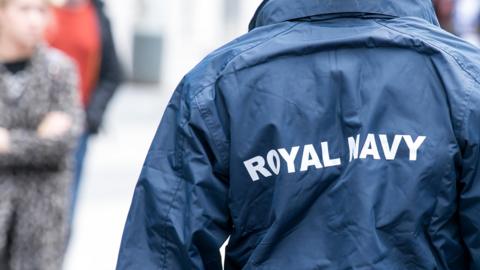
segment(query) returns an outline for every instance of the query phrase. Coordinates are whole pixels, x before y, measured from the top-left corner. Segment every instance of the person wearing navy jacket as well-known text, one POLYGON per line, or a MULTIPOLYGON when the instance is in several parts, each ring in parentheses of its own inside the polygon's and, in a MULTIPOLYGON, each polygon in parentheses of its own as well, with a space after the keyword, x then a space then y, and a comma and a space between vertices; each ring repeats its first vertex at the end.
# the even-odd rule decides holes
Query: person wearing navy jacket
POLYGON ((248 33, 210 54, 182 80, 169 103, 142 168, 126 224, 116 269, 317 269, 437 269, 441 270, 480 269, 480 50, 464 41, 440 29, 430 0, 341 0, 271 0, 262 2, 252 21, 248 33), (219 249, 229 237, 223 267, 219 249))

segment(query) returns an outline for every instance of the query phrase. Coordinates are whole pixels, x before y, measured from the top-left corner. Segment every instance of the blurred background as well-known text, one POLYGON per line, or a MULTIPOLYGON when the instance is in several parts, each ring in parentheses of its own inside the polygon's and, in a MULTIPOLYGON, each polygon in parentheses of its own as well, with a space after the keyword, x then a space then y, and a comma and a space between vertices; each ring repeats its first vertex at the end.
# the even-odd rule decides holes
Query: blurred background
POLYGON ((105 0, 106 12, 112 22, 112 30, 119 59, 124 70, 127 80, 117 91, 108 107, 103 124, 99 133, 91 137, 86 156, 75 215, 72 236, 65 263, 65 270, 78 270, 93 269, 106 270, 115 268, 116 261, 122 233, 135 185, 148 149, 167 103, 173 91, 184 75, 211 51, 238 36, 247 32, 248 24, 261 0, 130 0, 115 1, 105 0))
MULTIPOLYGON (((86 157, 75 216, 72 235, 65 263, 65 270, 104 269, 114 269, 123 228, 136 182, 147 151, 167 103, 174 89, 183 76, 208 53, 234 38, 247 32, 248 22, 262 0, 177 0, 173 1, 159 0, 124 0, 120 1, 106 0, 106 12, 112 23, 112 31, 119 58, 127 80, 117 91, 108 108, 103 125, 98 135, 91 137, 86 157)), ((441 23, 444 28, 478 45, 479 39, 480 0, 433 0, 441 23)))

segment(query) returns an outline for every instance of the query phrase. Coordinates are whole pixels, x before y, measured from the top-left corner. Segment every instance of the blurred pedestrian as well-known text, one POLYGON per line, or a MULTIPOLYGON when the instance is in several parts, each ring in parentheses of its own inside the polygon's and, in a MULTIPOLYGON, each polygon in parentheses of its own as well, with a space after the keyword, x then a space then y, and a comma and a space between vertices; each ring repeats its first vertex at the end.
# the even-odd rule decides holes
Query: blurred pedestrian
POLYGON ((49 11, 47 0, 0 0, 0 270, 61 269, 64 254, 68 223, 69 189, 72 177, 73 150, 82 128, 82 112, 79 106, 76 69, 73 63, 61 52, 43 45, 44 30, 47 25, 49 11))
POLYGON ((441 27, 446 30, 450 32, 454 31, 453 21, 453 17, 455 4, 455 0, 433 0, 434 7, 441 27))
POLYGON ((72 188, 72 206, 71 213, 73 217, 79 189, 85 157, 87 152, 88 140, 91 136, 98 133, 103 121, 106 110, 116 90, 122 81, 122 73, 117 56, 109 20, 104 10, 104 3, 99 0, 67 0, 64 4, 53 9, 53 22, 49 29, 47 38, 52 46, 61 50, 74 59, 80 73, 80 94, 83 106, 86 113, 86 131, 80 138, 76 154, 76 161, 75 178, 72 188))
POLYGON ((431 0, 264 0, 252 19, 249 32, 212 53, 183 78, 172 96, 142 167, 125 227, 117 266, 117 270, 156 269, 383 269, 432 269, 445 270, 480 270, 480 49, 440 28, 431 0), (229 237, 223 262, 219 249, 229 237))

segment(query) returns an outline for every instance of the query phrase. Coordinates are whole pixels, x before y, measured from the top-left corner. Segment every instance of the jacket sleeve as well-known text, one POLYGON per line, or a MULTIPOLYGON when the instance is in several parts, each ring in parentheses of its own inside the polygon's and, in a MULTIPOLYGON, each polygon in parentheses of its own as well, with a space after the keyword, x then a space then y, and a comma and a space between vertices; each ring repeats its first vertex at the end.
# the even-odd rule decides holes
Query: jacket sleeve
POLYGON ((98 133, 100 127, 103 121, 103 118, 108 105, 114 95, 116 90, 123 81, 123 73, 117 55, 110 23, 104 12, 102 7, 97 6, 97 12, 99 19, 102 44, 100 71, 97 85, 93 91, 86 110, 87 116, 87 128, 89 133, 94 134, 98 133))
POLYGON ((469 255, 469 269, 480 269, 480 106, 480 93, 478 88, 473 90, 470 96, 469 107, 465 113, 465 118, 464 125, 460 142, 462 146, 462 154, 461 171, 459 185, 459 207, 460 227, 461 233, 469 255))
POLYGON ((50 112, 59 111, 67 113, 72 118, 73 122, 72 127, 65 136, 49 139, 40 138, 37 134, 36 129, 16 128, 8 130, 10 137, 10 152, 0 155, 0 168, 24 168, 24 167, 45 169, 46 168, 58 168, 65 159, 66 155, 72 151, 75 145, 78 136, 82 130, 83 124, 83 114, 79 105, 77 85, 77 74, 73 64, 69 62, 65 62, 66 64, 60 68, 55 68, 55 73, 51 74, 52 86, 50 100, 50 112))
MULTIPOLYGON (((212 111, 204 105, 198 96, 189 101, 184 97, 181 85, 174 94, 166 110, 149 151, 136 187, 133 200, 125 227, 117 265, 117 270, 154 269, 164 270, 187 269, 222 269, 221 258, 219 250, 231 231, 231 222, 228 206, 228 181, 224 148, 226 142, 219 136, 220 130, 212 116, 212 111)), ((207 98, 202 95, 201 100, 207 98)))

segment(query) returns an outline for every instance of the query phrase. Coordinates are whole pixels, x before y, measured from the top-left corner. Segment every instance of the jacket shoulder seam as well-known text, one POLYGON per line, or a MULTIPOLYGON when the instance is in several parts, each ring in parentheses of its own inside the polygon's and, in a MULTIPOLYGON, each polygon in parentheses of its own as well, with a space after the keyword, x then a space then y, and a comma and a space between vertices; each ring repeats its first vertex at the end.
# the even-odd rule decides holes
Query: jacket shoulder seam
POLYGON ((215 146, 218 149, 222 159, 222 165, 228 168, 228 156, 224 153, 225 149, 224 145, 225 143, 221 135, 214 131, 220 128, 215 125, 215 121, 212 116, 213 116, 212 112, 208 108, 204 107, 202 103, 198 101, 198 96, 202 94, 204 91, 217 83, 219 78, 225 75, 225 70, 227 66, 237 58, 246 53, 272 40, 273 39, 286 33, 299 24, 300 23, 294 23, 293 25, 282 31, 260 42, 255 44, 233 56, 227 60, 215 77, 215 80, 211 83, 203 87, 194 93, 191 98, 192 102, 196 105, 197 109, 200 113, 201 118, 203 119, 208 129, 208 132, 212 137, 213 142, 215 146))
POLYGON ((215 78, 212 82, 205 86, 200 89, 193 94, 192 98, 194 98, 206 89, 217 83, 218 79, 224 75, 225 75, 225 70, 227 66, 231 63, 237 58, 246 53, 272 40, 275 38, 280 36, 290 31, 291 29, 301 23, 293 23, 295 24, 282 31, 255 44, 250 47, 243 50, 237 54, 236 54, 226 61, 216 74, 215 78))
MULTIPOLYGON (((476 79, 474 75, 466 68, 464 66, 458 58, 448 50, 436 45, 429 41, 406 32, 395 29, 387 25, 382 23, 377 20, 375 20, 376 23, 391 31, 393 31, 413 38, 417 38, 436 49, 437 49, 445 53, 452 58, 455 62, 465 74, 467 74, 470 79, 479 85, 480 85, 480 81, 476 79)), ((465 120, 467 116, 466 112, 468 108, 471 101, 471 97, 472 91, 471 87, 467 87, 464 99, 461 103, 462 108, 459 114, 460 120, 459 118, 460 123, 458 126, 460 132, 464 131, 465 125, 465 120)))

